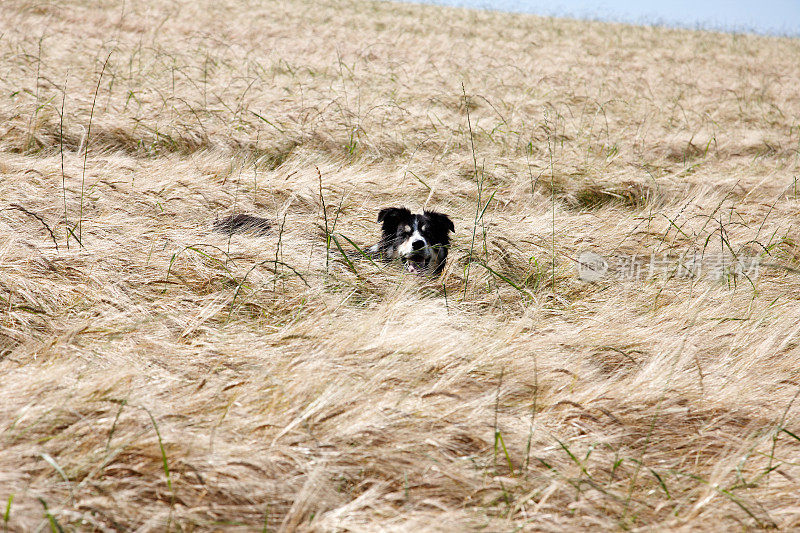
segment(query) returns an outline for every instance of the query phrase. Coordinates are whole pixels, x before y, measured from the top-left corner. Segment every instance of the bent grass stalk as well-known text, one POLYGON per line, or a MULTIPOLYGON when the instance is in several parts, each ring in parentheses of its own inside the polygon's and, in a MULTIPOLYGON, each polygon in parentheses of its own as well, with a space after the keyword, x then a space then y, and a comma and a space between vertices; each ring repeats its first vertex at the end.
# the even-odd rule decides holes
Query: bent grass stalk
POLYGON ((91 130, 95 107, 100 86, 103 76, 113 51, 113 49, 107 56, 104 62, 95 88, 86 135, 81 181, 80 201, 78 227, 78 243, 83 248, 83 239, 82 230, 84 202, 85 181, 91 130))
POLYGON ((71 231, 70 231, 67 207, 66 188, 66 182, 64 156, 64 140, 63 136, 64 126, 64 118, 66 94, 68 75, 64 79, 64 85, 62 91, 62 98, 61 109, 59 115, 59 142, 60 164, 62 187, 64 218, 64 223, 67 233, 65 237, 67 249, 69 249, 69 239, 71 231))
POLYGON ((470 140, 470 144, 474 171, 477 188, 477 192, 475 216, 473 223, 471 241, 465 271, 464 289, 463 298, 466 299, 471 264, 473 260, 474 247, 475 243, 479 213, 481 208, 483 179, 479 177, 476 152, 474 141, 474 135, 471 122, 469 108, 470 110, 470 102, 467 96, 464 83, 462 81, 462 94, 466 115, 470 140))
POLYGON ((319 167, 315 167, 318 175, 319 183, 319 194, 324 222, 325 235, 326 241, 326 250, 325 267, 327 272, 329 267, 331 236, 328 221, 327 213, 323 191, 323 181, 321 172, 319 167))

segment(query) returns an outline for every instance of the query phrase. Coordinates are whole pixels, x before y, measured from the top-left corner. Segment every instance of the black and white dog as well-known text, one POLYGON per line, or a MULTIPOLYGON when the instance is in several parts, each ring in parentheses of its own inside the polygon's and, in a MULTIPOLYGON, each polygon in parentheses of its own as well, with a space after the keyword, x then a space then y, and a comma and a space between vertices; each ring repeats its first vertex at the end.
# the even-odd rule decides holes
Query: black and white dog
MULTIPOLYGON (((419 274, 439 275, 444 268, 449 249, 450 241, 449 233, 455 231, 454 224, 447 215, 432 211, 425 211, 420 214, 412 214, 408 208, 392 208, 380 209, 377 221, 382 224, 382 236, 379 242, 367 249, 368 255, 387 261, 399 260, 407 271, 419 274)), ((216 220, 212 225, 215 231, 229 235, 240 233, 268 234, 272 227, 269 220, 261 217, 245 214, 237 214, 216 220)))
POLYGON ((447 215, 432 211, 425 211, 421 214, 412 214, 408 208, 384 208, 379 212, 377 221, 382 223, 382 237, 379 243, 369 248, 370 252, 388 261, 400 260, 407 271, 420 274, 427 273, 433 275, 440 274, 445 265, 450 243, 449 233, 455 231, 454 224, 447 215))

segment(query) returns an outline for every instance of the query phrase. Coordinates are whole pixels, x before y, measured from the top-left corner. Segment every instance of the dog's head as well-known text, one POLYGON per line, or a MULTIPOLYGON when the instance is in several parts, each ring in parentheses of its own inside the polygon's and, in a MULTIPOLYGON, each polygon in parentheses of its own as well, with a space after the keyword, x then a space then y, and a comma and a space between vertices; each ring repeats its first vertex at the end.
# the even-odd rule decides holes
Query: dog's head
POLYGON ((421 214, 413 214, 406 208, 386 208, 379 211, 378 222, 382 222, 382 233, 381 248, 386 258, 392 260, 399 259, 409 272, 439 274, 444 267, 450 241, 449 233, 455 231, 454 224, 447 215, 431 211, 425 211, 421 214))

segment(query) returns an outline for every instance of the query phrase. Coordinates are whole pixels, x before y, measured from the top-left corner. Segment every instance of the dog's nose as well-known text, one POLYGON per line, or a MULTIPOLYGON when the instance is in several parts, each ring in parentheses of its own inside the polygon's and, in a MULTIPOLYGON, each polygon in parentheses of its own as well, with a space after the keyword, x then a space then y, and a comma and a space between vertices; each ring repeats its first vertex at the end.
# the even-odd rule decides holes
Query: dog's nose
POLYGON ((412 249, 415 250, 419 250, 424 247, 424 241, 422 240, 416 240, 412 242, 412 249))

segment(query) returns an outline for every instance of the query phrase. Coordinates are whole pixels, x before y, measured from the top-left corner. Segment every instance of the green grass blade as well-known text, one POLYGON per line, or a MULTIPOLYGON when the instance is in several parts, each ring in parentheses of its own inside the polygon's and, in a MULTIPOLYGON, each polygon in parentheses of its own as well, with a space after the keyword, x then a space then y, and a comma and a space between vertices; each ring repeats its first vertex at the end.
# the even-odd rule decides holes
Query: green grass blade
POLYGON ((49 511, 48 506, 46 502, 43 498, 39 497, 38 499, 42 505, 44 509, 45 513, 45 518, 47 519, 51 529, 52 533, 64 533, 63 529, 53 514, 49 511))
POLYGON ((361 255, 368 260, 375 266, 380 268, 378 264, 374 262, 374 260, 365 252, 354 242, 349 238, 343 234, 338 234, 343 238, 355 248, 359 253, 361 255))
POLYGON ((7 524, 10 518, 10 512, 13 500, 14 500, 14 494, 12 493, 8 498, 5 510, 3 517, 4 523, 4 530, 7 530, 7 524))
POLYGON ((149 415, 156 433, 161 455, 162 463, 162 467, 165 474, 168 488, 172 494, 173 490, 171 476, 167 456, 160 433, 158 426, 151 412, 147 408, 143 407, 141 408, 149 415))
POLYGON ((662 489, 665 493, 668 499, 672 499, 672 498, 668 489, 665 483, 660 475, 654 470, 650 468, 648 470, 650 471, 652 475, 656 478, 660 485, 662 489))
POLYGON ((352 261, 351 261, 335 236, 331 234, 330 237, 343 257, 347 265, 354 274, 359 275, 357 270, 355 266, 352 261))

